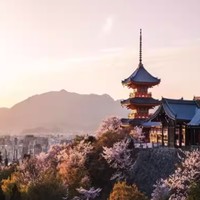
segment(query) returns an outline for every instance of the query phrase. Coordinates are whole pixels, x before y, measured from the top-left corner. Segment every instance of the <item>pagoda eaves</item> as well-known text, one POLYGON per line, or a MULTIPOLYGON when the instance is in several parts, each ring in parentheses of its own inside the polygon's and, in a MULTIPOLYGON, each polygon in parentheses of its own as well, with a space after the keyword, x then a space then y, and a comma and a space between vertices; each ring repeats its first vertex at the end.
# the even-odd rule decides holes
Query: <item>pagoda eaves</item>
POLYGON ((133 87, 134 89, 134 86, 141 85, 146 85, 150 87, 151 87, 160 83, 160 79, 157 78, 151 75, 144 67, 142 63, 140 63, 138 67, 131 75, 131 76, 126 79, 122 81, 122 84, 127 86, 129 87, 133 87))
POLYGON ((139 106, 154 107, 160 104, 160 101, 155 99, 151 97, 147 98, 139 97, 134 97, 136 98, 131 98, 124 100, 121 101, 121 104, 126 106, 130 108, 132 105, 132 107, 139 106))
POLYGON ((132 127, 137 126, 139 126, 143 124, 146 120, 145 120, 141 118, 140 119, 138 118, 134 119, 122 118, 121 121, 123 125, 123 127, 127 127, 134 126, 132 127))

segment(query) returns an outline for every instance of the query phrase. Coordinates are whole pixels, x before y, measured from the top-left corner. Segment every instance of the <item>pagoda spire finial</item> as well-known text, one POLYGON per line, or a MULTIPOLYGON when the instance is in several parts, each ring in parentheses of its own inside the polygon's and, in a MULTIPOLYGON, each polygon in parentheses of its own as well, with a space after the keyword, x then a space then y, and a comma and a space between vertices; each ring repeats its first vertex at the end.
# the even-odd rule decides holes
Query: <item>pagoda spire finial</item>
POLYGON ((139 51, 139 65, 142 65, 142 29, 140 29, 140 38, 139 51))

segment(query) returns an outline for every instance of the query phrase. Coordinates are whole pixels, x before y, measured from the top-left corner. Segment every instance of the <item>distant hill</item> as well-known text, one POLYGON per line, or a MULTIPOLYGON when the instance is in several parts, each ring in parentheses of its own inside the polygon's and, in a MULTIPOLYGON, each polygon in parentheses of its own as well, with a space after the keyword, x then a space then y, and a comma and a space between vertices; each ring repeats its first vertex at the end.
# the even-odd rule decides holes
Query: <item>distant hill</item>
POLYGON ((33 96, 15 105, 11 109, 5 108, 0 108, 0 133, 11 132, 20 132, 25 133, 37 131, 39 132, 50 131, 48 132, 56 131, 54 132, 63 131, 92 131, 96 130, 101 121, 105 118, 112 115, 123 117, 127 116, 127 110, 120 105, 120 100, 116 101, 107 94, 101 95, 92 94, 86 95, 68 92, 64 90, 60 90, 62 91, 50 92, 33 96))

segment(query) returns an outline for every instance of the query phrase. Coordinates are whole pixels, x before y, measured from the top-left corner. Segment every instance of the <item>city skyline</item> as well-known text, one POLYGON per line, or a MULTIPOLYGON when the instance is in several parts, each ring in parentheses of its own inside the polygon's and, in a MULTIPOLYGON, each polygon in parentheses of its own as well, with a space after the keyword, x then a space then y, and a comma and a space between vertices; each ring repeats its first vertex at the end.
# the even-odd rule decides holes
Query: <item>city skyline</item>
POLYGON ((143 65, 153 75, 161 79, 160 85, 152 89, 153 95, 157 98, 166 97, 192 99, 194 95, 199 96, 200 92, 198 87, 199 73, 200 28, 198 19, 200 15, 198 10, 200 2, 196 0, 188 1, 164 1, 154 0, 150 2, 146 0, 108 1, 77 0, 73 1, 56 0, 22 0, 16 1, 11 0, 7 1, 0 1, 0 99, 0 107, 9 107, 33 95, 62 89, 83 94, 102 94, 107 93, 115 99, 126 99, 130 91, 121 85, 121 81, 129 76, 137 68, 139 61, 139 29, 143 28, 143 65))

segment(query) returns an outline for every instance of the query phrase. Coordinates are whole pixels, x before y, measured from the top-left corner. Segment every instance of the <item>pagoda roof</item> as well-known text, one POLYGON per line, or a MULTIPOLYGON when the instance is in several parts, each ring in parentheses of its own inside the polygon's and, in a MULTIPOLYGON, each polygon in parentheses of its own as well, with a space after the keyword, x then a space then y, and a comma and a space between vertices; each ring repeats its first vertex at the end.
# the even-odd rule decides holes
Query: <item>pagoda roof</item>
POLYGON ((123 126, 142 126, 146 128, 153 127, 161 127, 162 124, 160 122, 156 122, 148 121, 148 119, 142 119, 138 118, 132 119, 126 118, 122 118, 121 121, 123 126))
POLYGON ((147 119, 135 118, 136 119, 122 118, 121 121, 123 126, 141 126, 146 120, 147 122, 147 119))
POLYGON ((157 110, 151 117, 151 121, 152 120, 158 117, 161 113, 165 113, 170 119, 175 120, 185 121, 187 122, 191 121, 195 114, 197 109, 199 108, 198 104, 193 100, 174 99, 172 99, 162 98, 160 107, 157 110))
POLYGON ((121 103, 123 105, 132 105, 130 104, 135 105, 148 105, 146 106, 151 105, 155 105, 155 106, 160 104, 160 101, 155 99, 151 97, 133 97, 135 98, 131 98, 124 100, 122 100, 121 103))
POLYGON ((126 79, 122 81, 122 84, 125 85, 135 84, 136 85, 142 84, 149 85, 156 85, 160 83, 160 79, 157 78, 151 75, 144 67, 142 63, 140 63, 137 69, 126 79))
POLYGON ((188 124, 190 126, 200 126, 200 109, 196 109, 196 112, 192 119, 188 124))

